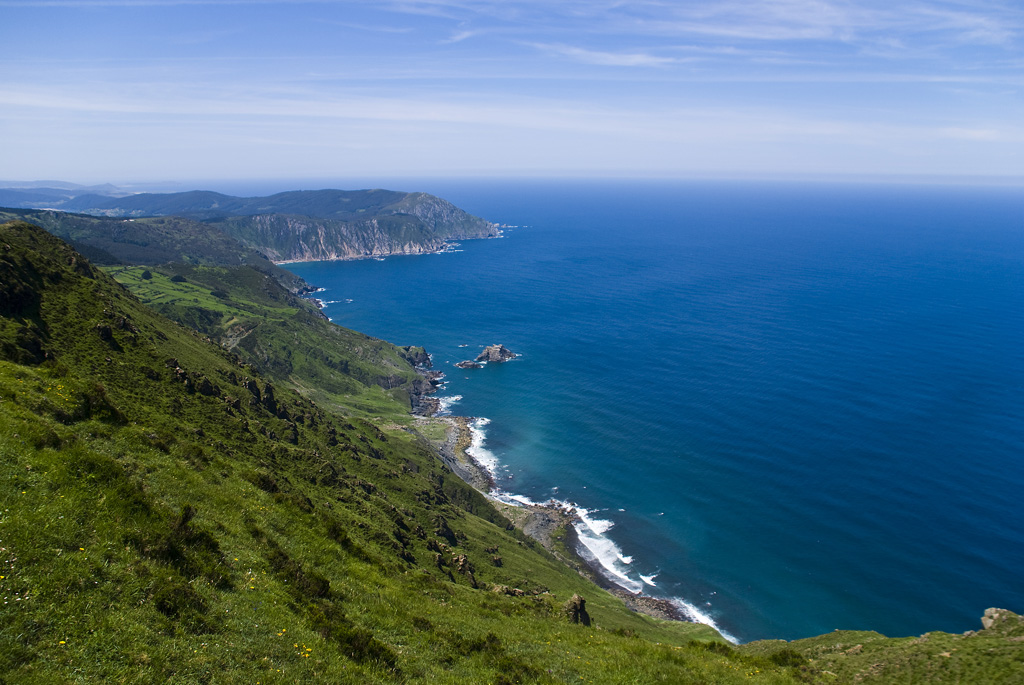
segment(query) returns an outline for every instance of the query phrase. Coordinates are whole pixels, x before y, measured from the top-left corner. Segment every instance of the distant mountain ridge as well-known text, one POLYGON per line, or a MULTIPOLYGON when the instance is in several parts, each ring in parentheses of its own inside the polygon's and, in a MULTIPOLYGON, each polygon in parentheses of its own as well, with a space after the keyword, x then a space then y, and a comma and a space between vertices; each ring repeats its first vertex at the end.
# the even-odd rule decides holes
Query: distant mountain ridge
MULTIPOLYGON (((205 190, 170 193, 123 194, 116 187, 96 187, 78 189, 28 187, 0 188, 0 205, 22 209, 53 210, 47 219, 47 229, 82 244, 93 244, 88 236, 74 235, 61 225, 74 223, 78 229, 85 222, 58 213, 76 213, 111 219, 139 219, 147 217, 178 217, 203 224, 239 242, 245 250, 253 250, 276 262, 346 259, 437 252, 454 240, 495 237, 501 233, 494 224, 466 212, 447 201, 426 193, 376 189, 348 191, 335 189, 287 191, 264 197, 238 197, 205 190)), ((123 259, 116 251, 109 250, 109 240, 102 248, 123 259)), ((132 226, 133 231, 143 232, 143 226, 132 226)))
MULTIPOLYGON (((406 214, 416 216, 435 231, 456 233, 460 237, 470 237, 470 233, 485 232, 492 227, 490 223, 468 214, 443 199, 421 192, 406 192, 378 189, 348 191, 333 189, 287 191, 264 197, 237 197, 211 191, 198 190, 174 193, 143 193, 116 197, 105 194, 88 193, 77 195, 59 203, 54 209, 108 217, 181 216, 202 220, 216 219, 231 216, 250 216, 272 214, 298 215, 324 219, 359 220, 369 217, 406 214)), ((25 189, 17 192, 53 194, 59 192, 52 189, 25 189)))

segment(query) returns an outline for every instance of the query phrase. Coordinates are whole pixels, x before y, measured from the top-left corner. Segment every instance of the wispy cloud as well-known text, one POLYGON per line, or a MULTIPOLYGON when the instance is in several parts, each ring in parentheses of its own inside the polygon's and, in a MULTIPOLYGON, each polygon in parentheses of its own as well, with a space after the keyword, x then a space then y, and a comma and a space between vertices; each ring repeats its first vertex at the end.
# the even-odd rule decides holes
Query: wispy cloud
POLYGON ((532 43, 531 46, 547 53, 565 56, 582 63, 602 66, 625 67, 658 67, 682 62, 687 60, 680 58, 664 57, 642 52, 613 52, 592 50, 568 45, 558 44, 532 43))
POLYGON ((443 40, 442 43, 451 44, 458 43, 481 34, 481 31, 467 30, 462 30, 448 38, 443 40))
POLYGON ((155 119, 222 119, 225 123, 262 121, 271 126, 289 126, 297 120, 351 121, 355 120, 412 122, 579 132, 668 141, 693 140, 710 132, 750 140, 836 138, 875 142, 908 138, 1024 141, 1024 122, 980 125, 936 112, 928 121, 905 123, 887 121, 883 111, 874 119, 820 115, 761 105, 727 106, 693 106, 665 105, 654 107, 647 103, 595 106, 594 102, 555 98, 523 98, 465 93, 443 97, 324 93, 315 88, 271 87, 225 93, 209 87, 165 83, 139 84, 135 87, 102 91, 91 84, 52 89, 26 84, 0 83, 0 104, 9 112, 48 112, 50 116, 102 113, 120 115, 144 123, 155 119))
MULTIPOLYGON (((442 163, 469 169, 477 159, 516 160, 550 169, 568 159, 607 169, 698 165, 768 166, 783 158, 794 164, 891 168, 888 155, 903 154, 901 165, 918 170, 965 168, 962 153, 979 169, 989 163, 1019 166, 1024 152, 1024 127, 1019 94, 1024 88, 1024 8, 1015 0, 726 0, 699 4, 666 0, 30 0, 0 0, 0 32, 9 48, 0 59, 0 128, 20 152, 4 151, 9 165, 27 159, 71 159, 67 150, 80 149, 83 168, 114 146, 142 165, 146 148, 154 169, 175 154, 182 166, 215 158, 227 165, 248 141, 314 155, 323 146, 367 149, 358 162, 402 164, 409 149, 421 150, 424 165, 442 163), (71 12, 62 8, 136 8, 131 12, 71 12), (187 155, 175 149, 178 141, 196 146, 187 155), (239 148, 217 147, 220 138, 235 140, 239 148)), ((324 154, 319 158, 326 169, 340 157, 324 154)))

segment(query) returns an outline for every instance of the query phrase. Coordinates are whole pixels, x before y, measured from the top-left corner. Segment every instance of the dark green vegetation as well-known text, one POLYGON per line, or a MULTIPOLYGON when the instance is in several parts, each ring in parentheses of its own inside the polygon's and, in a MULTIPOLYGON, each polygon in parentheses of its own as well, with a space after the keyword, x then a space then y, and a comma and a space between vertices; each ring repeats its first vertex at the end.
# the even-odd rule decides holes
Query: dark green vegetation
POLYGON ((247 265, 273 276, 289 290, 299 290, 307 286, 303 280, 274 264, 258 251, 243 245, 236 239, 195 220, 178 217, 157 217, 132 220, 101 218, 48 210, 0 209, 0 221, 26 221, 42 227, 70 243, 93 263, 101 265, 122 264, 158 265, 170 262, 209 266, 232 266, 247 265))
POLYGON ((980 625, 988 625, 986 629, 959 634, 931 632, 918 637, 889 638, 872 631, 839 631, 793 642, 767 641, 752 643, 741 648, 745 653, 767 655, 776 663, 786 664, 789 659, 808 658, 809 669, 818 674, 821 682, 908 683, 1024 683, 1024 618, 1010 611, 989 609, 980 625))
MULTIPOLYGON (((499 231, 487 221, 470 215, 445 200, 427 194, 380 190, 343 191, 339 190, 293 191, 265 197, 240 198, 209 191, 157 194, 136 194, 118 197, 90 193, 67 197, 52 189, 0 189, 0 198, 20 207, 44 207, 61 211, 8 217, 34 222, 65 238, 75 241, 76 247, 91 246, 117 256, 122 262, 154 264, 181 260, 184 253, 194 260, 205 254, 207 260, 226 251, 250 264, 254 263, 251 252, 274 261, 346 259, 397 254, 411 254, 438 251, 453 239, 495 237, 499 231), (175 217, 163 232, 149 219, 145 227, 128 224, 89 224, 80 218, 62 217, 63 212, 77 212, 97 216, 140 219, 147 217, 175 217), (186 220, 213 224, 219 231, 207 231, 206 243, 193 251, 167 238, 176 228, 183 241, 198 232, 186 220), (147 254, 147 249, 159 246, 169 254, 147 254), (85 235, 89 230, 104 232, 100 238, 85 235), (133 250, 125 246, 134 240, 143 243, 133 250), (238 241, 243 247, 229 247, 224 241, 238 241), (118 242, 118 249, 110 249, 110 241, 118 242)), ((217 264, 228 265, 222 258, 217 264)))
MULTIPOLYGON (((287 375, 269 357, 260 369, 212 341, 161 316, 52 235, 18 223, 0 227, 0 597, 0 681, 24 683, 99 682, 486 682, 717 683, 872 682, 1012 682, 1021 675, 1019 619, 1009 613, 975 638, 930 634, 929 640, 889 640, 876 635, 836 633, 796 643, 759 643, 734 650, 706 627, 660 621, 635 614, 518 534, 484 498, 446 470, 423 437, 395 425, 348 414, 295 391, 305 373, 295 364, 287 375), (575 593, 586 598, 591 627, 569 623, 563 609, 575 593)), ((227 315, 247 321, 302 315, 270 280, 253 271, 196 267, 126 270, 117 274, 160 307, 200 321, 213 334, 231 329, 227 315), (187 313, 189 297, 212 314, 187 313)), ((379 407, 400 415, 407 405, 382 393, 379 407)))
POLYGON ((393 421, 410 422, 408 413, 417 397, 432 390, 431 384, 413 369, 412 364, 429 363, 424 349, 413 347, 404 348, 331 324, 312 303, 291 294, 270 277, 251 268, 201 267, 173 264, 147 271, 141 267, 107 267, 107 271, 153 309, 184 326, 197 330, 233 352, 273 382, 283 382, 322 405, 358 415, 391 416, 393 421))

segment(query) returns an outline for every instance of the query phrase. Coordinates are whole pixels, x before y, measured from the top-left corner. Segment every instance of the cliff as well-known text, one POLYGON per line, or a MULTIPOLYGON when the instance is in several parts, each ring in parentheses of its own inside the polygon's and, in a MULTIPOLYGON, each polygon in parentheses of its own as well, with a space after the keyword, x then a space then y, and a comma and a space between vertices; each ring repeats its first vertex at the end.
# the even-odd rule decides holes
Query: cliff
MULTIPOLYGON (((322 190, 285 192, 266 197, 240 198, 210 191, 158 194, 136 194, 121 198, 89 194, 54 200, 54 206, 62 211, 10 212, 8 217, 36 221, 58 235, 109 251, 123 261, 152 264, 181 260, 206 264, 186 240, 171 244, 172 249, 154 250, 154 242, 164 248, 169 239, 165 233, 156 242, 152 238, 156 222, 172 223, 190 238, 234 243, 234 252, 247 255, 238 263, 252 263, 255 255, 278 262, 347 259, 438 252, 452 240, 495 237, 501 234, 494 225, 430 194, 383 190, 322 190), (68 211, 105 218, 107 223, 94 218, 93 223, 68 211), (196 230, 196 225, 210 228, 196 230)), ((3 197, 29 205, 36 203, 33 197, 12 191, 3 197)), ((205 253, 213 249, 207 243, 205 253)), ((224 245, 215 248, 224 253, 224 245)))
POLYGON ((247 217, 233 217, 216 221, 212 225, 233 237, 247 247, 258 250, 274 262, 353 259, 404 254, 419 254, 435 252, 445 247, 445 240, 431 232, 417 220, 408 216, 385 216, 355 221, 273 214, 247 217))

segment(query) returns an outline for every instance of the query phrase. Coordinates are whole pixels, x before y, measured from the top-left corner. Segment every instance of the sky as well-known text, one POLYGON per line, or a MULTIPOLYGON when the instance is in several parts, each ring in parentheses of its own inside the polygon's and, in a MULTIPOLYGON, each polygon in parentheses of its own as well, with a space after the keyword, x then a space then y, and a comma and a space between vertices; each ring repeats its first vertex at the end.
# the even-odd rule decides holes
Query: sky
POLYGON ((58 179, 82 183, 226 179, 381 177, 699 177, 815 175, 1024 177, 1024 3, 1019 0, 722 0, 718 2, 667 0, 0 0, 0 180, 58 179))

